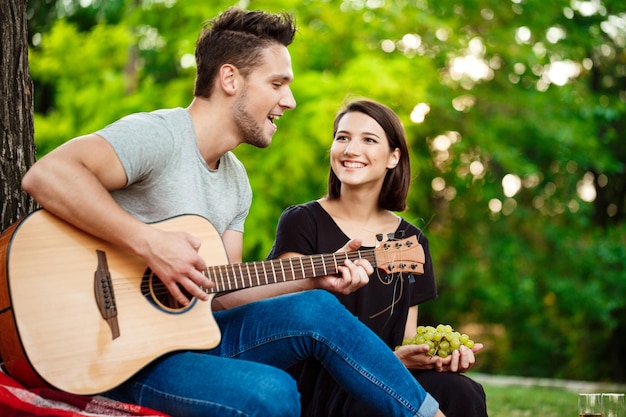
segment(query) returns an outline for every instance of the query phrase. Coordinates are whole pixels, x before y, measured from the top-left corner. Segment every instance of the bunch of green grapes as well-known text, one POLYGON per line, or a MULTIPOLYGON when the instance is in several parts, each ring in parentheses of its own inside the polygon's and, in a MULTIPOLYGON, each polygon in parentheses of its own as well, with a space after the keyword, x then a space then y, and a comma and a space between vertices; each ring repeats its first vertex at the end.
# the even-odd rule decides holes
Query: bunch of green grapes
POLYGON ((437 355, 442 358, 445 358, 462 345, 471 349, 474 345, 474 341, 466 334, 462 334, 456 331, 449 325, 440 324, 435 327, 429 326, 418 326, 416 336, 412 338, 405 338, 401 345, 418 344, 426 344, 430 347, 428 354, 432 356, 437 355))

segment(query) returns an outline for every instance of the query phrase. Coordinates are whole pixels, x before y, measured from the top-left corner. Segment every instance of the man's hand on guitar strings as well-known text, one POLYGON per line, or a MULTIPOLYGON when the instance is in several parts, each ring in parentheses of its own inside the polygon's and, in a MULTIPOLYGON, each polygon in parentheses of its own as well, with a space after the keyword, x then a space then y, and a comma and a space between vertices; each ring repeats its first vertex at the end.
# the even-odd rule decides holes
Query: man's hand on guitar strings
POLYGON ((179 286, 185 289, 190 295, 203 301, 207 301, 210 296, 203 289, 213 288, 215 284, 203 273, 206 269, 206 263, 198 253, 201 243, 199 239, 185 232, 168 232, 152 228, 153 232, 147 238, 147 253, 143 255, 149 265, 175 299, 183 305, 187 305, 191 302, 181 290, 179 286))

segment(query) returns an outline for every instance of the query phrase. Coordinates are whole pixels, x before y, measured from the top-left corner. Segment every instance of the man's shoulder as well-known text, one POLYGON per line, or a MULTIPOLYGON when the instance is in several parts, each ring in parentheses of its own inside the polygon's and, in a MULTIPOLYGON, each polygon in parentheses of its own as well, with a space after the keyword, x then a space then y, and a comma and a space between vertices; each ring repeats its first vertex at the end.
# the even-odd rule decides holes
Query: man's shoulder
POLYGON ((227 151, 221 158, 220 165, 224 167, 228 171, 236 170, 246 175, 246 170, 245 166, 241 161, 232 151, 227 151))
POLYGON ((174 108, 162 109, 155 110, 150 112, 138 113, 136 114, 143 114, 149 117, 154 117, 166 120, 176 120, 181 119, 186 120, 190 120, 191 118, 189 114, 185 109, 178 107, 174 108))
POLYGON ((136 129, 140 130, 145 129, 149 129, 153 127, 157 129, 162 129, 164 125, 168 125, 184 123, 189 117, 184 109, 180 108, 175 108, 173 109, 161 109, 148 112, 137 112, 129 114, 115 121, 100 130, 103 131, 110 131, 116 129, 136 129))

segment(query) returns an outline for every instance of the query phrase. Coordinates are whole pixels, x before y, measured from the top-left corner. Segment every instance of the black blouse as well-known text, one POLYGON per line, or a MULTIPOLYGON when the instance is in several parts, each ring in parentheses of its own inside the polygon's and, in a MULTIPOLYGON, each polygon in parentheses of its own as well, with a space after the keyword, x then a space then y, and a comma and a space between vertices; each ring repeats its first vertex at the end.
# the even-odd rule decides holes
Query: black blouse
MULTIPOLYGON (((392 348, 402 343, 409 307, 420 304, 437 297, 437 292, 432 262, 427 239, 420 229, 401 218, 395 234, 395 238, 404 238, 416 235, 424 250, 425 256, 424 274, 397 273, 388 275, 382 270, 377 270, 371 275, 369 284, 348 295, 335 294, 342 303, 363 322, 374 331, 392 348)), ((273 259, 286 252, 293 252, 305 255, 333 253, 347 243, 349 239, 330 216, 316 200, 308 203, 289 207, 282 214, 277 227, 276 238, 268 259, 273 259)), ((365 247, 360 249, 373 249, 365 247)))

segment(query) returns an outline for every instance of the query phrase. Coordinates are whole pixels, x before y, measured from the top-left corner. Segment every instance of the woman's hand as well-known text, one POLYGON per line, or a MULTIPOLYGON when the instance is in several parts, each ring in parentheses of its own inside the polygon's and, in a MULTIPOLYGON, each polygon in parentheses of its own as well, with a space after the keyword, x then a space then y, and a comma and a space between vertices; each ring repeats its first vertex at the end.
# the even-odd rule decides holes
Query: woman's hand
POLYGON ((429 346, 427 344, 411 345, 405 345, 398 348, 394 353, 408 369, 423 370, 434 369, 439 372, 466 372, 475 364, 475 353, 479 351, 484 347, 481 343, 475 343, 472 349, 462 346, 458 349, 452 352, 452 354, 445 358, 434 355, 432 356, 428 355, 429 346))
MULTIPOLYGON (((374 269, 369 261, 363 258, 360 258, 354 261, 347 259, 343 261, 343 265, 338 266, 339 274, 335 275, 331 275, 313 279, 318 287, 333 292, 347 295, 366 285, 369 281, 369 277, 374 271, 374 269)), ((358 239, 352 239, 343 247, 336 252, 350 252, 358 250, 361 246, 362 242, 358 239)))

